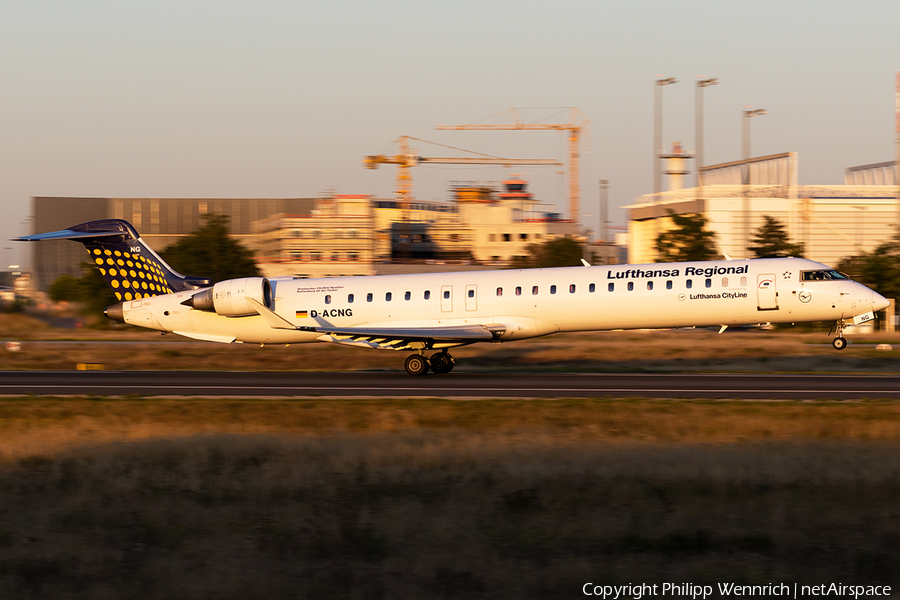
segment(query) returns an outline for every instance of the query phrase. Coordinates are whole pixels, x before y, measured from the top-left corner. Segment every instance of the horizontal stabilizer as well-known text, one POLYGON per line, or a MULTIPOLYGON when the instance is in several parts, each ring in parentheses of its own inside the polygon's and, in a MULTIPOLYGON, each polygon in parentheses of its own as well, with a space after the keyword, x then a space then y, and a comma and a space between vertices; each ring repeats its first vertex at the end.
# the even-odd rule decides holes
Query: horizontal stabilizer
POLYGON ((70 229, 63 230, 14 238, 10 241, 35 241, 58 240, 77 240, 89 238, 120 236, 124 235, 122 231, 74 231, 70 229))

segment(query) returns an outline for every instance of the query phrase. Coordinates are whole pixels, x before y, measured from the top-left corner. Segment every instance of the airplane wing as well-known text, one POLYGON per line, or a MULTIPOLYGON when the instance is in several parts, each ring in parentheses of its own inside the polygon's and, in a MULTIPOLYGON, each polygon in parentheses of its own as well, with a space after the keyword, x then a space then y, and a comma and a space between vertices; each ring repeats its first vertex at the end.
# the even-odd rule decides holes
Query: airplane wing
POLYGON ((350 327, 340 328, 328 326, 296 326, 255 300, 250 298, 248 301, 272 328, 296 330, 322 334, 318 339, 322 341, 354 346, 399 350, 450 347, 498 339, 507 330, 504 324, 481 324, 433 327, 350 327))
POLYGON ((497 340, 507 328, 502 324, 480 325, 405 328, 365 327, 335 328, 331 327, 299 327, 300 330, 321 333, 319 340, 348 345, 376 348, 400 350, 426 348, 437 348, 471 344, 471 343, 497 340))

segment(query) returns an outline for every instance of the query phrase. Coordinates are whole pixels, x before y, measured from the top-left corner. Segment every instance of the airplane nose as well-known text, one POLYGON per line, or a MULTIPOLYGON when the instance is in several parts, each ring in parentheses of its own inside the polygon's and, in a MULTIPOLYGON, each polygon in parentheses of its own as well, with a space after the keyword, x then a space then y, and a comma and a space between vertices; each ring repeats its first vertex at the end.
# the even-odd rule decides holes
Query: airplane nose
POLYGON ((872 293, 873 299, 873 311, 879 311, 885 309, 890 305, 890 301, 879 294, 873 291, 872 293))

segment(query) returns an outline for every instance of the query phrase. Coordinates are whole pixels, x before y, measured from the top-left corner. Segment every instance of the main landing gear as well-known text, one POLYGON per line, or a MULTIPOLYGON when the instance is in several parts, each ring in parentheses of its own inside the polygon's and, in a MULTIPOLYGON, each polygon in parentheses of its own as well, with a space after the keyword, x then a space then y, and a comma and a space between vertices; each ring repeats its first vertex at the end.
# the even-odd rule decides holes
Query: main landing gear
POLYGON ((455 364, 455 359, 448 352, 444 351, 433 354, 430 359, 423 354, 412 354, 406 359, 405 368, 408 374, 416 376, 428 374, 427 373, 430 368, 435 374, 445 374, 451 372, 455 364))
POLYGON ((844 324, 843 319, 836 321, 833 329, 836 331, 836 336, 832 342, 833 347, 838 350, 842 350, 847 347, 848 343, 846 339, 842 335, 844 324))

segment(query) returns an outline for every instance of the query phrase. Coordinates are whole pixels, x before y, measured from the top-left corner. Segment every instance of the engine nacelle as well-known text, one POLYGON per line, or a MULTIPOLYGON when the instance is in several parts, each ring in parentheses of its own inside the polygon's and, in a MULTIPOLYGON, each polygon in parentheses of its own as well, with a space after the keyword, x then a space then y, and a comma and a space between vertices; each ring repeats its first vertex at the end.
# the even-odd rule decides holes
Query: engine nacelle
POLYGON ((193 295, 185 304, 199 310, 214 312, 220 316, 236 317, 258 315, 257 311, 247 299, 253 299, 271 310, 274 305, 274 296, 271 284, 266 278, 258 277, 250 277, 223 281, 215 284, 212 288, 205 289, 193 295))

